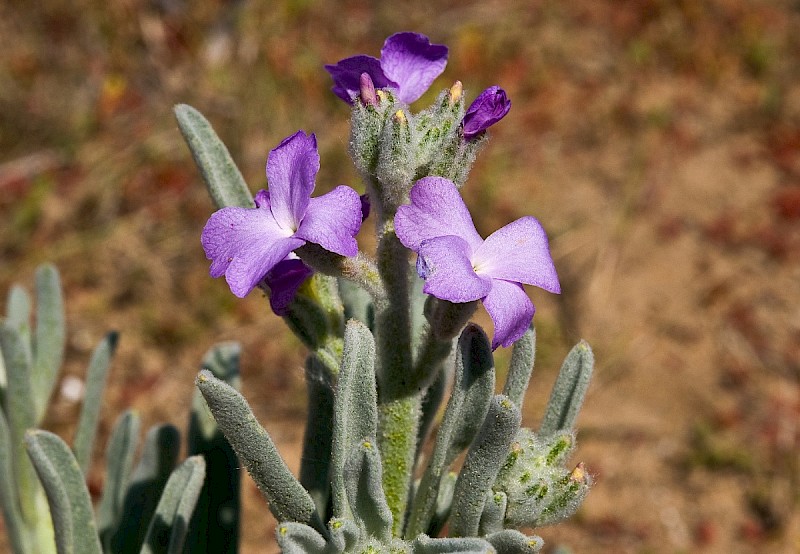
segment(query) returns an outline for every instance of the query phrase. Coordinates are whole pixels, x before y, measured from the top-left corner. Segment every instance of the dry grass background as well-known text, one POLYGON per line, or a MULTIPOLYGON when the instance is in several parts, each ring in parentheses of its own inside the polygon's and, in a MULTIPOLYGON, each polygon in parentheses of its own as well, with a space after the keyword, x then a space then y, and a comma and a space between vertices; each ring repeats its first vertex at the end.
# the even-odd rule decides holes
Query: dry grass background
MULTIPOLYGON (((450 46, 450 62, 434 90, 460 79, 471 95, 494 83, 505 87, 513 101, 512 113, 496 128, 464 191, 483 234, 524 214, 536 215, 548 230, 565 293, 557 299, 532 288, 540 346, 525 421, 535 426, 561 358, 579 336, 591 341, 599 364, 582 416, 576 462, 582 459, 596 476, 596 486, 573 522, 540 531, 550 547, 561 542, 579 553, 800 552, 800 13, 797 0, 658 0, 329 2, 295 1, 65 0, 31 3, 14 0, 0 4, 0 291, 14 282, 30 283, 37 263, 56 262, 65 282, 69 329, 66 375, 82 375, 92 347, 109 328, 123 334, 104 409, 98 457, 113 420, 127 407, 139 408, 146 422, 169 421, 184 429, 195 370, 204 351, 217 340, 235 339, 243 342, 243 391, 296 469, 305 407, 301 347, 258 295, 238 301, 220 280, 210 280, 198 235, 212 208, 170 113, 174 103, 192 103, 212 120, 254 190, 263 186, 267 151, 299 128, 318 133, 322 160, 319 186, 360 185, 347 157, 348 110, 331 92, 322 65, 359 52, 377 55, 386 35, 412 29, 450 46)), ((244 552, 275 552, 271 521, 253 483, 245 480, 244 552)), ((47 427, 70 437, 78 407, 58 395, 48 416, 47 427)), ((100 464, 89 477, 95 492, 103 485, 100 464)), ((498 351, 498 367, 503 368, 509 352, 498 351)))

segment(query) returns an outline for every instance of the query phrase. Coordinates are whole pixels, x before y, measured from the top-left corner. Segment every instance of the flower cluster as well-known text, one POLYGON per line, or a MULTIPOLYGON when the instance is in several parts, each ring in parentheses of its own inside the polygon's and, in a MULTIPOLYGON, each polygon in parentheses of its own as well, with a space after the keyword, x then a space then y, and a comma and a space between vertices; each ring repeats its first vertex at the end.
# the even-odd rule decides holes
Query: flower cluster
MULTIPOLYGON (((424 35, 406 32, 389 36, 382 49, 380 59, 365 55, 354 56, 324 67, 334 80, 333 93, 355 107, 378 115, 384 104, 394 106, 380 121, 358 128, 361 120, 354 117, 354 136, 364 137, 377 161, 366 163, 364 172, 373 204, 385 208, 379 215, 382 224, 393 219, 394 230, 402 245, 417 254, 417 274, 425 280, 424 293, 453 304, 481 301, 496 325, 492 347, 508 346, 518 339, 530 325, 535 309, 521 285, 530 284, 554 293, 561 291, 543 227, 534 217, 524 217, 481 239, 454 182, 454 175, 466 175, 471 163, 453 147, 449 156, 442 135, 457 132, 461 144, 476 140, 508 113, 511 105, 504 90, 495 85, 481 92, 466 110, 458 107, 464 98, 459 81, 412 125, 410 112, 401 107, 419 99, 446 67, 448 52, 446 46, 434 44, 424 35), (381 175, 380 167, 391 167, 381 175)), ((211 262, 211 276, 225 276, 232 292, 241 298, 258 286, 269 292, 273 310, 283 316, 298 288, 311 273, 316 261, 295 252, 310 242, 335 255, 354 258, 359 252, 355 238, 366 212, 357 192, 343 185, 322 196, 311 198, 320 164, 314 136, 299 132, 284 141, 270 153, 267 164, 268 188, 255 196, 255 208, 226 207, 213 214, 202 232, 202 246, 211 262)))

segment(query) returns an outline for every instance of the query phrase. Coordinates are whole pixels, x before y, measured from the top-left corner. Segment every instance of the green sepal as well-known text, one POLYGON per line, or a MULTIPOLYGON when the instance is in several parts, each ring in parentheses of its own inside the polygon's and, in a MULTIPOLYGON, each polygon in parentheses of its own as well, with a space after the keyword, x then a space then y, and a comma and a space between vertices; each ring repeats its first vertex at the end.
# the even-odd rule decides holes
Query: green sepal
MULTIPOLYGON (((189 455, 202 455, 206 465, 206 478, 191 520, 185 550, 192 553, 235 554, 238 550, 241 503, 241 474, 240 465, 235 453, 214 420, 200 391, 194 392, 187 439, 189 455)), ((204 355, 202 367, 238 390, 240 386, 239 372, 241 347, 236 341, 217 344, 204 355)))
POLYGON ((496 550, 498 554, 535 554, 541 551, 544 544, 543 538, 536 536, 527 536, 517 530, 507 529, 488 535, 486 539, 496 550))
POLYGON ((130 478, 117 527, 111 539, 111 551, 117 554, 129 554, 138 553, 159 500, 164 487, 177 462, 180 446, 180 434, 173 425, 159 425, 151 428, 145 438, 141 457, 130 478))
POLYGON ((231 386, 216 378, 207 370, 202 370, 196 379, 196 383, 223 433, 233 448, 242 464, 247 470, 269 503, 270 510, 278 521, 293 521, 311 525, 316 529, 324 531, 313 501, 308 493, 292 474, 281 457, 267 431, 258 423, 247 402, 242 395, 231 386))
POLYGON ((479 527, 479 535, 484 536, 492 534, 503 530, 503 526, 508 500, 507 495, 501 491, 495 492, 490 490, 487 494, 482 514, 481 515, 479 527))
POLYGON ((495 552, 493 547, 486 541, 480 538, 473 537, 455 538, 432 538, 425 535, 421 535, 412 541, 411 546, 413 554, 492 554, 495 552))
POLYGON ((402 108, 393 112, 387 118, 379 139, 378 161, 375 170, 375 175, 381 187, 381 201, 385 215, 393 215, 397 207, 408 201, 408 194, 412 184, 416 167, 416 148, 414 136, 414 116, 406 109, 402 108))
POLYGON ((329 473, 330 469, 333 435, 334 407, 335 402, 330 373, 321 361, 315 356, 311 355, 306 359, 305 370, 308 404, 306 425, 304 435, 299 478, 300 482, 313 498, 318 512, 324 521, 328 519, 327 511, 330 494, 330 486, 329 473))
POLYGON ((413 500, 406 537, 411 538, 424 532, 429 526, 435 509, 440 481, 455 458, 469 444, 484 420, 494 391, 494 366, 489 339, 479 326, 470 323, 461 334, 456 351, 455 380, 452 393, 436 438, 436 442, 429 462, 413 500))
POLYGON ((249 208, 254 206, 253 198, 239 170, 233 161, 228 150, 219 138, 206 118, 194 108, 185 104, 179 104, 173 108, 181 132, 201 173, 211 197, 217 208, 232 206, 249 208))
POLYGON ((277 542, 281 549, 282 554, 326 554, 326 542, 323 536, 315 529, 307 525, 292 521, 287 521, 279 524, 276 529, 277 542))
POLYGON ((504 387, 503 394, 516 404, 518 408, 522 411, 524 399, 534 366, 536 345, 536 336, 535 329, 531 326, 514 344, 504 387))
POLYGON ((550 435, 560 430, 568 430, 573 428, 590 382, 594 363, 593 353, 588 343, 582 340, 571 350, 563 363, 551 394, 540 428, 539 434, 543 436, 550 435))
POLYGON ((349 455, 365 437, 374 437, 377 431, 377 396, 374 371, 375 345, 372 335, 365 325, 355 320, 349 320, 346 326, 343 357, 334 402, 333 433, 330 470, 331 488, 334 517, 352 519, 352 513, 347 501, 347 495, 344 479, 344 466, 349 455))
POLYGON ((33 341, 33 369, 30 377, 35 409, 36 424, 42 420, 47 409, 48 402, 54 388, 63 359, 66 341, 64 306, 60 279, 58 271, 53 265, 45 264, 38 268, 35 275, 36 299, 36 326, 33 341))
POLYGON ((178 554, 182 553, 190 521, 203 485, 206 472, 205 462, 202 455, 191 456, 173 471, 164 488, 149 527, 140 554, 154 554, 158 552, 165 552, 169 554, 178 554))
POLYGON ((115 332, 111 332, 102 340, 93 353, 88 368, 86 376, 86 392, 75 435, 72 449, 84 475, 88 472, 90 466, 92 451, 98 425, 103 393, 105 388, 109 366, 117 345, 119 335, 115 332))
POLYGON ((93 514, 91 499, 79 466, 68 446, 56 435, 47 431, 33 430, 26 433, 25 444, 38 476, 47 496, 54 529, 58 554, 89 554, 102 552, 93 514))
POLYGON ((443 90, 431 107, 417 114, 415 118, 417 140, 418 144, 416 153, 417 179, 429 174, 431 161, 439 156, 443 149, 452 148, 449 144, 454 143, 458 144, 463 138, 459 128, 464 116, 464 95, 460 94, 454 99, 450 90, 443 90))
POLYGON ((382 469, 380 456, 375 438, 365 438, 352 450, 345 464, 343 472, 343 479, 350 509, 357 524, 362 527, 364 534, 385 543, 389 542, 392 537, 393 518, 382 487, 382 469))
POLYGON ((20 512, 18 493, 13 465, 11 435, 5 415, 0 409, 0 504, 5 520, 5 526, 12 551, 16 553, 31 552, 25 532, 25 523, 20 512))
POLYGON ((110 551, 112 535, 121 517, 130 474, 139 440, 140 420, 136 412, 129 410, 120 416, 114 426, 106 450, 106 458, 107 462, 106 475, 102 496, 97 511, 97 523, 99 536, 105 551, 110 551))
POLYGON ((0 325, 0 352, 3 357, 8 379, 6 403, 6 411, 11 442, 11 455, 19 495, 20 511, 28 527, 35 526, 39 518, 35 498, 40 493, 39 484, 25 449, 24 438, 27 430, 35 427, 35 407, 31 385, 30 374, 32 365, 31 352, 19 331, 3 321, 0 325))
POLYGON ((468 452, 457 482, 454 493, 450 524, 450 535, 455 536, 473 536, 477 534, 485 499, 508 453, 509 448, 519 428, 521 415, 515 404, 503 395, 497 395, 492 400, 484 423, 468 452))

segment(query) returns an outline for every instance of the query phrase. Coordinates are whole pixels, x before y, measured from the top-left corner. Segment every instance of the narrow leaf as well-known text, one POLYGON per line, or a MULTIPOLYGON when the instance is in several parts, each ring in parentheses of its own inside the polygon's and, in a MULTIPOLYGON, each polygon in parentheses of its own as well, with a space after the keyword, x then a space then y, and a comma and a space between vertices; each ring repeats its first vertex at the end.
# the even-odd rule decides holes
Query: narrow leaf
POLYGON ((13 552, 20 553, 29 552, 25 532, 25 523, 22 518, 18 502, 16 483, 13 468, 11 436, 5 414, 0 409, 0 507, 5 518, 5 525, 13 552))
POLYGON ((26 290, 20 285, 13 285, 9 292, 7 297, 6 322, 12 327, 18 330, 22 334, 29 337, 30 331, 30 321, 32 305, 30 296, 26 290))
POLYGON ((305 367, 308 407, 299 478, 300 482, 313 498, 318 511, 326 522, 329 518, 326 513, 330 490, 329 471, 331 456, 333 429, 334 399, 333 388, 326 369, 316 356, 311 355, 307 358, 305 367))
POLYGON ((140 425, 140 419, 136 413, 129 410, 120 417, 113 428, 106 451, 107 468, 103 492, 97 513, 98 532, 105 551, 110 551, 111 537, 122 512, 125 495, 138 441, 140 425))
POLYGON ((63 359, 66 340, 64 306, 60 279, 58 271, 54 266, 48 264, 38 268, 36 272, 36 325, 33 346, 33 371, 31 377, 31 384, 34 397, 36 421, 41 421, 47 408, 48 402, 54 388, 63 359))
POLYGON ((124 500, 122 514, 119 520, 119 524, 112 538, 112 552, 123 554, 139 553, 149 524, 157 505, 164 487, 176 464, 180 448, 180 435, 177 429, 171 425, 153 426, 146 435, 141 458, 131 476, 124 500))
POLYGON ((455 487, 451 517, 450 535, 455 536, 473 536, 477 534, 486 496, 507 456, 509 448, 518 430, 521 416, 514 403, 504 396, 498 395, 493 398, 483 426, 469 450, 455 487))
POLYGON ((436 438, 434 449, 413 501, 406 537, 412 538, 424 532, 430 524, 435 509, 439 485, 450 464, 471 440, 483 421, 494 391, 494 380, 493 361, 489 339, 480 327, 469 323, 459 338, 456 354, 455 380, 452 393, 436 438))
POLYGON ((366 535, 373 537, 384 543, 391 541, 393 519, 382 486, 382 472, 381 461, 376 441, 372 438, 368 438, 361 441, 349 455, 343 471, 343 478, 350 508, 357 523, 361 525, 366 535))
POLYGON ((490 490, 487 494, 479 526, 479 536, 485 536, 502 530, 508 501, 507 495, 501 491, 495 492, 490 490))
POLYGON ((188 105, 180 104, 173 108, 182 134, 191 151, 195 162, 201 173, 211 197, 217 208, 232 206, 247 207, 254 207, 253 198, 239 170, 233 161, 227 149, 217 135, 208 121, 200 112, 188 105))
POLYGON ((590 381, 593 370, 594 358, 592 351, 587 342, 581 340, 570 352, 564 361, 552 391, 540 429, 539 435, 548 436, 560 430, 568 430, 572 429, 584 400, 590 381))
POLYGON ((365 325, 355 320, 349 320, 345 332, 343 359, 338 381, 334 404, 333 435, 330 476, 332 490, 333 512, 336 517, 349 518, 351 514, 347 504, 347 497, 343 480, 344 465, 347 457, 364 437, 375 436, 377 431, 377 397, 374 368, 375 348, 373 337, 365 325))
POLYGON ((118 342, 118 336, 117 332, 110 332, 101 342, 94 351, 87 370, 86 379, 86 392, 73 444, 73 451, 85 476, 89 469, 94 441, 96 434, 102 402, 102 396, 105 388, 109 366, 118 342))
POLYGON ((15 470, 16 481, 19 492, 19 499, 22 515, 27 525, 32 526, 39 518, 35 501, 39 485, 34 470, 29 461, 24 445, 25 432, 29 429, 35 427, 35 418, 34 405, 30 379, 31 364, 30 351, 26 346, 20 333, 4 321, 0 326, 0 351, 3 357, 8 379, 8 385, 6 403, 9 432, 10 431, 12 466, 15 470))
POLYGON ((39 430, 27 432, 25 439, 28 452, 47 495, 59 554, 72 552, 79 554, 102 553, 94 518, 91 499, 79 466, 68 446, 55 434, 39 430))
POLYGON ((499 554, 535 554, 541 551, 544 543, 541 537, 535 536, 527 536, 516 530, 512 529, 506 529, 490 535, 486 537, 487 541, 492 544, 499 554))
POLYGON ((140 554, 154 554, 158 552, 166 552, 170 554, 178 554, 182 552, 191 516, 202 488, 206 469, 204 460, 202 456, 192 456, 174 470, 164 488, 159 502, 149 526, 142 549, 140 554))
POLYGON ((322 554, 326 552, 326 542, 322 535, 315 529, 304 524, 291 521, 280 523, 276 529, 276 535, 282 554, 322 554))
MULTIPOLYGON (((241 468, 235 453, 216 423, 201 394, 198 389, 194 395, 188 433, 188 450, 190 455, 202 454, 206 464, 206 479, 193 514, 187 539, 186 551, 195 554, 209 553, 218 554, 235 554, 238 550, 241 504, 241 468)), ((204 355, 202 367, 238 390, 240 382, 239 369, 241 346, 233 341, 216 345, 204 355)))
POLYGON ((421 535, 414 540, 411 545, 413 554, 496 554, 493 547, 483 539, 474 537, 464 538, 431 538, 426 535, 421 535))
POLYGON ((510 361, 508 373, 504 387, 503 394, 507 396, 522 411, 525 393, 526 393, 534 365, 536 344, 536 336, 535 329, 531 326, 514 344, 510 361))
POLYGON ((270 504, 270 509, 278 521, 292 521, 309 524, 324 533, 324 528, 319 520, 314 503, 308 493, 294 477, 279 454, 272 440, 264 428, 260 426, 243 396, 237 391, 222 381, 215 378, 208 370, 202 370, 196 380, 196 384, 202 393, 220 428, 237 454, 240 460, 270 504))

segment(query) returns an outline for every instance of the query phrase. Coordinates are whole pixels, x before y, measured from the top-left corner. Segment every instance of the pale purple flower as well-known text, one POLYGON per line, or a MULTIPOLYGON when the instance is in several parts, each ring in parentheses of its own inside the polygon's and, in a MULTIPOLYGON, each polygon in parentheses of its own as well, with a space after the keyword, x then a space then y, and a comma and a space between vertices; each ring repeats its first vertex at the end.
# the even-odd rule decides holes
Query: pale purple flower
POLYGON ((483 133, 487 128, 501 120, 510 111, 511 103, 504 90, 497 86, 492 86, 483 91, 472 103, 466 111, 463 121, 463 131, 465 139, 469 140, 483 133))
POLYGON ((399 207, 394 220, 396 234, 404 245, 418 254, 417 271, 425 281, 424 292, 438 298, 456 303, 462 303, 481 300, 494 323, 495 331, 492 347, 508 346, 520 338, 531 323, 535 309, 521 284, 533 285, 554 293, 560 293, 560 285, 549 250, 547 237, 540 223, 532 216, 523 217, 497 230, 484 240, 477 232, 468 210, 453 182, 441 177, 425 177, 417 182, 410 192, 411 203, 399 207))
POLYGON ((224 276, 235 296, 244 297, 267 276, 269 272, 291 252, 308 242, 314 243, 331 252, 345 256, 355 256, 359 250, 355 237, 361 225, 361 202, 356 191, 343 185, 320 197, 310 198, 319 168, 319 158, 315 136, 299 131, 270 152, 266 168, 269 190, 261 190, 255 197, 256 208, 227 207, 215 212, 210 218, 202 232, 201 241, 207 257, 212 261, 210 271, 212 277, 224 276))
POLYGON ((447 46, 432 44, 427 36, 410 32, 401 32, 387 38, 381 51, 381 59, 365 55, 358 55, 341 60, 337 64, 324 66, 334 80, 333 92, 346 102, 351 103, 361 90, 361 76, 364 72, 371 78, 375 88, 392 88, 397 90, 397 98, 402 102, 409 104, 417 100, 443 71, 447 61, 448 51, 447 46))

